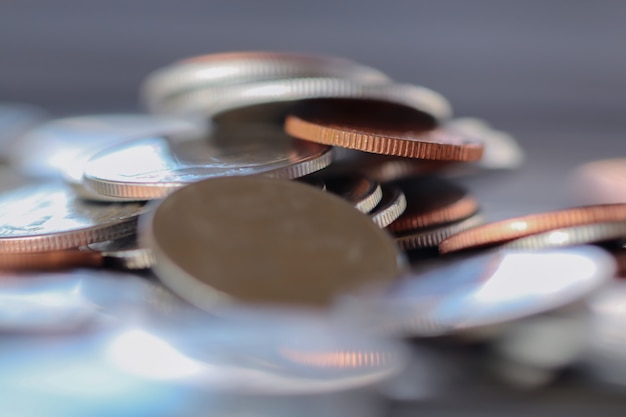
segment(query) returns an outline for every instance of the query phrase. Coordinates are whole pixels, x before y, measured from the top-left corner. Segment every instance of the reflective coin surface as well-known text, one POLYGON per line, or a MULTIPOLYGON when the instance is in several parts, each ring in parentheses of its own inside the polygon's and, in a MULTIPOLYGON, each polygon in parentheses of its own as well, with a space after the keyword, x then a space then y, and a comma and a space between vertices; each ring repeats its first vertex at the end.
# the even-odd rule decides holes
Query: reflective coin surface
POLYGON ((538 251, 499 250, 440 263, 434 267, 415 270, 395 283, 385 294, 374 298, 373 303, 379 306, 386 326, 406 334, 421 336, 437 336, 509 321, 554 309, 577 301, 613 278, 615 271, 615 264, 611 256, 601 249, 590 246, 538 251))
POLYGON ((382 192, 380 184, 364 176, 355 174, 351 175, 328 177, 324 177, 324 182, 326 185, 326 190, 342 197, 355 206, 361 212, 366 213, 372 210, 380 201, 382 197, 382 192))
POLYGON ((386 184, 382 186, 382 199, 369 214, 371 218, 379 227, 384 228, 386 227, 398 218, 404 211, 406 207, 406 201, 404 193, 399 188, 386 184))
POLYGON ((597 161, 587 163, 577 168, 571 176, 570 185, 572 192, 577 199, 588 204, 597 204, 622 203, 626 202, 626 158, 617 158, 597 161))
POLYGON ((155 136, 163 136, 181 138, 189 138, 205 135, 207 127, 205 123, 172 117, 138 114, 94 114, 53 120, 30 131, 16 142, 11 151, 11 163, 24 174, 35 177, 65 177, 70 183, 80 185, 85 162, 95 153, 107 147, 134 139, 155 136))
POLYGON ((332 155, 330 147, 293 139, 273 126, 242 126, 223 128, 214 132, 210 137, 178 142, 172 142, 165 138, 146 138, 108 149, 98 154, 88 162, 84 177, 85 183, 97 193, 132 200, 158 199, 185 185, 205 179, 232 176, 247 176, 261 174, 272 178, 291 179, 300 177, 322 169, 331 163, 332 155))
POLYGON ((193 90, 237 84, 292 78, 324 77, 348 79, 367 84, 387 83, 391 80, 380 71, 344 58, 288 53, 254 51, 256 52, 247 52, 223 53, 203 55, 179 61, 158 70, 149 75, 142 86, 143 100, 150 109, 158 111, 160 104, 173 96, 193 90))
POLYGON ((304 105, 288 116, 285 122, 285 131, 295 137, 319 143, 353 149, 371 153, 420 159, 451 161, 476 161, 482 157, 483 144, 470 137, 463 136, 439 126, 433 119, 428 112, 418 113, 419 108, 407 106, 400 102, 387 102, 368 100, 345 100, 333 103, 329 101, 318 101, 304 105))
POLYGON ((215 310, 233 303, 327 306, 335 297, 364 285, 393 280, 400 271, 400 257, 392 239, 368 217, 337 196, 298 182, 248 177, 204 180, 176 191, 160 203, 151 216, 145 217, 140 229, 140 242, 152 250, 155 261, 154 271, 169 288, 194 305, 207 310, 215 310))
POLYGON ((478 211, 478 201, 463 188, 447 180, 433 176, 415 177, 393 183, 402 190, 407 200, 407 207, 403 214, 395 221, 389 225, 389 229, 394 232, 401 232, 458 221, 469 217, 478 211))
POLYGON ((69 187, 59 183, 45 183, 36 185, 26 186, 0 194, 0 218, 4 221, 0 225, 0 253, 38 252, 73 248, 93 243, 111 240, 134 234, 138 216, 146 210, 142 203, 112 203, 108 204, 84 201, 77 198, 69 187))

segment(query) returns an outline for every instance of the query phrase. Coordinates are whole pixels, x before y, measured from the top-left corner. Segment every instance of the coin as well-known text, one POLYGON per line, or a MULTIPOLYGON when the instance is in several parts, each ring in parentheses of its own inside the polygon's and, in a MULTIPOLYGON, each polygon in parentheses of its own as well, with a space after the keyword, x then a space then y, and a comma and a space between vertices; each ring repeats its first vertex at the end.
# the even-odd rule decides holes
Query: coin
POLYGON ((610 222, 562 228, 547 232, 528 236, 510 241, 501 246, 508 248, 529 249, 537 249, 579 245, 612 241, 617 241, 626 239, 626 220, 619 222, 610 222))
POLYGON ((395 281, 388 289, 371 295, 371 313, 382 317, 385 328, 414 336, 440 336, 503 323, 562 307, 578 301, 612 279, 616 267, 611 256, 601 249, 590 246, 577 247, 536 251, 499 250, 438 262, 433 265, 417 268, 405 277, 395 281))
POLYGON ((398 187, 386 184, 382 186, 382 199, 369 214, 372 220, 376 224, 381 228, 385 228, 399 217, 404 211, 406 207, 406 199, 404 193, 398 187))
POLYGON ((316 77, 343 78, 367 84, 387 83, 391 80, 383 73, 373 68, 343 58, 300 54, 273 52, 256 52, 219 53, 197 56, 173 63, 150 74, 143 83, 142 90, 143 101, 150 109, 158 109, 159 104, 176 95, 194 90, 211 87, 291 78, 316 77))
POLYGON ((473 197, 466 190, 450 181, 435 176, 415 177, 393 183, 402 190, 407 200, 407 208, 399 218, 389 225, 389 230, 395 233, 444 224, 462 220, 469 217, 478 211, 478 201, 473 197))
POLYGON ((315 99, 350 99, 379 100, 400 105, 425 113, 438 120, 447 118, 451 112, 450 107, 446 99, 434 91, 421 87, 395 83, 371 85, 344 79, 330 78, 298 78, 218 87, 208 89, 196 90, 180 95, 164 104, 159 113, 210 117, 221 123, 228 122, 232 123, 282 121, 289 111, 303 101, 315 99))
POLYGON ((80 184, 84 164, 93 154, 107 147, 134 139, 155 136, 164 136, 182 138, 196 137, 205 134, 207 128, 205 124, 179 118, 138 114, 96 114, 52 120, 30 131, 16 142, 10 152, 10 162, 18 170, 26 175, 43 178, 64 177, 71 183, 80 184))
POLYGON ((202 181, 176 191, 161 202, 151 215, 145 218, 140 228, 141 243, 152 250, 155 260, 154 271, 167 286, 186 300, 203 309, 212 310, 236 303, 325 306, 342 293, 373 282, 384 282, 394 279, 400 269, 397 249, 389 236, 372 222, 368 216, 360 213, 341 198, 298 182, 273 180, 256 177, 233 177, 202 181))
POLYGON ((93 243, 111 240, 134 234, 138 216, 145 211, 144 205, 137 203, 115 203, 107 204, 84 201, 77 198, 67 186, 57 183, 45 183, 36 185, 25 186, 0 195, 0 218, 4 220, 0 227, 0 253, 17 253, 50 251, 73 248, 93 243))
POLYGON ((611 159, 596 161, 587 163, 577 168, 571 176, 570 187, 577 199, 586 203, 594 204, 622 203, 626 202, 626 158, 611 159))
POLYGON ((378 101, 352 100, 333 103, 326 101, 312 103, 288 116, 285 122, 285 131, 295 137, 319 143, 353 149, 371 153, 421 159, 460 161, 475 161, 481 158, 483 151, 483 145, 475 140, 459 135, 437 125, 433 119, 424 114, 416 114, 415 109, 394 103, 385 103, 378 101))
POLYGON ((626 221, 626 204, 586 206, 535 214, 507 219, 477 227, 454 235, 441 242, 439 249, 442 254, 470 248, 474 248, 501 243, 531 235, 550 231, 562 228, 607 222, 626 221))
POLYGON ((354 174, 350 175, 329 177, 324 177, 324 183, 326 184, 327 190, 340 196, 352 204, 360 211, 364 213, 370 212, 382 199, 382 192, 380 184, 364 176, 354 174))
POLYGON ((203 179, 230 176, 245 176, 261 174, 268 177, 286 179, 297 178, 322 169, 331 163, 332 153, 329 147, 299 140, 289 137, 274 126, 234 126, 214 131, 210 138, 173 142, 165 138, 145 138, 107 149, 93 157, 86 166, 84 178, 86 185, 97 193, 132 200, 158 199, 183 186, 203 179))
POLYGON ((444 240, 461 232, 478 226, 484 223, 483 217, 478 213, 464 220, 447 224, 428 227, 411 230, 394 234, 395 239, 397 243, 402 249, 406 251, 418 249, 435 248, 444 240))

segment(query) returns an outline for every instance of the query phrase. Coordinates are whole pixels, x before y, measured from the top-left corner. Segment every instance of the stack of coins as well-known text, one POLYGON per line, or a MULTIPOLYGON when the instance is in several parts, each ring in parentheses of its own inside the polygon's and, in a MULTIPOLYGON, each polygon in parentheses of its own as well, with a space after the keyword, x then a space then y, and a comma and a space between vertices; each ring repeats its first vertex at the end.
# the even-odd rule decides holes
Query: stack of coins
MULTIPOLYGON (((398 83, 379 70, 342 58, 269 52, 239 52, 199 56, 176 62, 149 75, 142 86, 142 100, 151 114, 79 116, 40 123, 25 133, 9 135, 1 183, 16 175, 24 185, 0 194, 0 329, 23 332, 66 332, 77 329, 109 329, 102 342, 112 349, 107 357, 122 374, 150 381, 160 378, 195 389, 275 394, 329 392, 367 386, 400 375, 410 359, 401 341, 449 338, 463 344, 469 339, 490 345, 498 375, 514 383, 527 374, 544 383, 559 369, 577 363, 594 363, 594 352, 614 352, 613 343, 626 348, 626 339, 598 338, 604 346, 587 349, 584 338, 571 338, 579 348, 567 352, 555 341, 556 359, 517 341, 540 339, 547 320, 561 330, 571 329, 561 317, 593 314, 594 331, 604 336, 620 326, 598 304, 606 301, 593 295, 620 276, 614 259, 623 259, 626 234, 626 204, 604 197, 622 185, 604 180, 600 204, 539 213, 488 223, 477 199, 453 180, 461 176, 516 169, 525 157, 513 137, 473 118, 452 119, 448 100, 428 88, 398 83), (142 345, 156 355, 146 358, 134 348, 142 345), (181 373, 168 373, 173 362, 181 373)), ((595 167, 582 170, 592 183, 604 171, 595 167)), ((626 302, 626 292, 618 298, 605 303, 626 302)))

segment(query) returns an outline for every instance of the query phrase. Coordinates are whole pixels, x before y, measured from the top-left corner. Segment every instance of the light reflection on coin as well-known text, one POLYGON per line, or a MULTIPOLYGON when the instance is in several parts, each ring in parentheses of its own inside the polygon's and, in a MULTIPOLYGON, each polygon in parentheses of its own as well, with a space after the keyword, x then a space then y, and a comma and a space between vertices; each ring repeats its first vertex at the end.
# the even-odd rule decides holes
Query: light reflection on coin
POLYGON ((207 127, 203 122, 171 117, 137 114, 95 114, 58 119, 48 122, 30 131, 17 142, 11 150, 11 163, 24 174, 35 177, 65 177, 70 183, 80 185, 84 166, 89 157, 107 147, 142 137, 161 136, 184 138, 197 137, 205 134, 207 127))
POLYGON ((418 336, 438 336, 506 322, 561 307, 581 299, 611 279, 615 272, 615 263, 610 255, 599 248, 588 246, 548 250, 538 252, 507 250, 495 251, 453 260, 432 267, 414 271, 394 284, 382 295, 374 296, 373 305, 377 306, 387 328, 407 334, 418 336))
POLYGON ((247 176, 261 174, 271 178, 293 179, 318 171, 331 163, 332 155, 330 147, 293 139, 273 126, 244 126, 221 129, 213 133, 208 140, 204 138, 179 142, 173 142, 163 138, 146 138, 108 149, 92 158, 85 169, 85 182, 92 189, 101 194, 132 200, 143 200, 160 198, 185 185, 205 179, 232 176, 247 176))
POLYGON ((182 297, 198 307, 213 311, 235 303, 327 306, 337 296, 373 282, 386 282, 394 279, 400 270, 398 251, 390 237, 366 216, 338 197, 298 182, 269 180, 258 177, 208 179, 178 190, 161 202, 152 215, 145 218, 140 231, 141 243, 152 249, 155 260, 154 271, 166 285, 182 297))
POLYGON ((83 201, 77 198, 67 186, 57 183, 46 183, 18 188, 0 195, 0 218, 4 221, 0 226, 0 252, 12 253, 36 252, 66 249, 119 238, 134 234, 138 216, 145 211, 144 205, 139 203, 125 203, 107 204, 83 201))

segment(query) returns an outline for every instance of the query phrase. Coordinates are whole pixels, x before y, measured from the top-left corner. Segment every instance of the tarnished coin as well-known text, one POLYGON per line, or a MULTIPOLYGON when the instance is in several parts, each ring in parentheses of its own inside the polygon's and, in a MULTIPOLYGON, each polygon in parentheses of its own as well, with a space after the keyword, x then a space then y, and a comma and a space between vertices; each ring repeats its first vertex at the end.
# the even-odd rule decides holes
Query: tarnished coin
POLYGON ((447 118, 451 112, 450 107, 446 99, 434 91, 418 86, 391 83, 385 84, 364 84, 350 80, 334 78, 296 78, 196 90, 180 95, 166 103, 158 113, 208 116, 221 123, 229 122, 233 123, 271 121, 281 122, 291 110, 302 102, 314 99, 334 99, 379 100, 400 105, 425 113, 438 120, 447 118))
POLYGON ((404 211, 407 203, 404 193, 398 187, 386 184, 382 186, 382 200, 369 213, 371 218, 379 227, 384 228, 386 227, 398 218, 404 211))
POLYGON ((115 239, 134 234, 138 216, 146 210, 142 203, 114 203, 108 204, 84 201, 77 198, 69 187, 58 183, 45 183, 36 185, 26 186, 1 194, 0 199, 0 253, 18 253, 62 250, 115 239))
POLYGON ((535 249, 572 246, 603 242, 626 240, 626 220, 619 222, 596 223, 588 225, 570 227, 558 229, 548 232, 528 236, 505 243, 502 247, 524 249, 535 249))
POLYGON ((0 160, 8 159, 10 149, 16 141, 30 129, 43 122, 47 117, 45 112, 41 109, 35 106, 19 103, 14 103, 0 102, 0 160))
MULTIPOLYGON (((171 117, 137 114, 96 114, 59 119, 48 122, 30 131, 13 145, 10 155, 11 162, 21 173, 35 177, 62 177, 82 193, 81 181, 85 164, 89 158, 102 149, 131 140, 145 137, 160 136, 183 139, 205 136, 207 129, 207 123, 171 117)), ((86 197, 98 199, 98 195, 86 194, 86 197)))
POLYGON ((461 221, 446 224, 411 230, 394 234, 395 239, 397 243, 402 249, 407 251, 416 249, 435 248, 444 240, 459 233, 483 224, 484 220, 480 214, 476 214, 466 219, 461 221))
POLYGON ((272 180, 256 177, 233 177, 207 180, 190 185, 171 194, 145 219, 140 231, 143 245, 152 249, 155 261, 154 271, 166 285, 183 298, 202 309, 213 310, 229 305, 233 302, 321 306, 328 305, 334 297, 363 285, 393 280, 400 270, 398 252, 391 238, 365 215, 337 196, 297 182, 272 180))
POLYGON ((350 175, 327 177, 323 177, 328 191, 338 195, 354 205, 358 210, 364 213, 370 212, 381 200, 383 194, 380 186, 377 182, 361 175, 354 174, 350 175))
POLYGON ((608 222, 626 221, 626 204, 587 206, 535 214, 503 220, 467 230, 449 237, 438 246, 441 253, 447 253, 470 248, 474 248, 506 242, 523 237, 567 227, 571 227, 608 222))
POLYGON ((322 169, 331 163, 332 153, 329 147, 291 138, 274 126, 233 126, 216 131, 208 138, 175 142, 162 138, 146 138, 108 149, 96 155, 89 161, 85 170, 84 180, 88 187, 100 194, 131 200, 141 200, 158 199, 183 186, 203 179, 230 176, 247 176, 261 174, 268 177, 286 179, 297 178, 322 169))
POLYGON ((174 96, 197 89, 203 89, 228 85, 293 78, 318 77, 343 78, 367 84, 387 83, 391 81, 386 75, 375 69, 344 58, 288 53, 255 51, 211 54, 194 57, 179 61, 158 70, 149 75, 142 86, 143 102, 150 108, 158 111, 160 104, 174 96))
POLYGON ((499 250, 444 262, 414 270, 405 277, 394 282, 386 292, 374 296, 372 303, 379 308, 370 310, 381 316, 386 328, 417 336, 438 336, 506 322, 555 309, 579 300, 613 278, 616 264, 607 252, 592 246, 581 247, 536 251, 499 250))
POLYGON ((176 308, 182 311, 184 305, 182 301, 156 281, 132 274, 99 270, 77 270, 54 272, 40 272, 0 273, 0 318, 0 331, 30 332, 75 330, 79 326, 98 323, 103 320, 117 319, 129 323, 147 319, 152 315, 159 312, 168 313, 176 308))
POLYGON ((341 102, 319 101, 305 106, 288 116, 285 122, 285 131, 291 135, 305 140, 378 154, 411 158, 450 161, 476 161, 482 157, 483 145, 472 138, 458 134, 438 125, 433 119, 425 114, 418 114, 415 110, 399 102, 391 103, 369 100, 348 100, 341 102))
POLYGON ((578 200, 590 204, 626 203, 626 158, 617 158, 591 162, 583 165, 575 170, 570 181, 570 188, 578 200))
POLYGON ((407 207, 403 214, 389 226, 389 230, 395 233, 460 221, 473 215, 478 211, 478 201, 463 188, 447 180, 434 176, 414 177, 393 183, 402 190, 407 200, 407 207))

